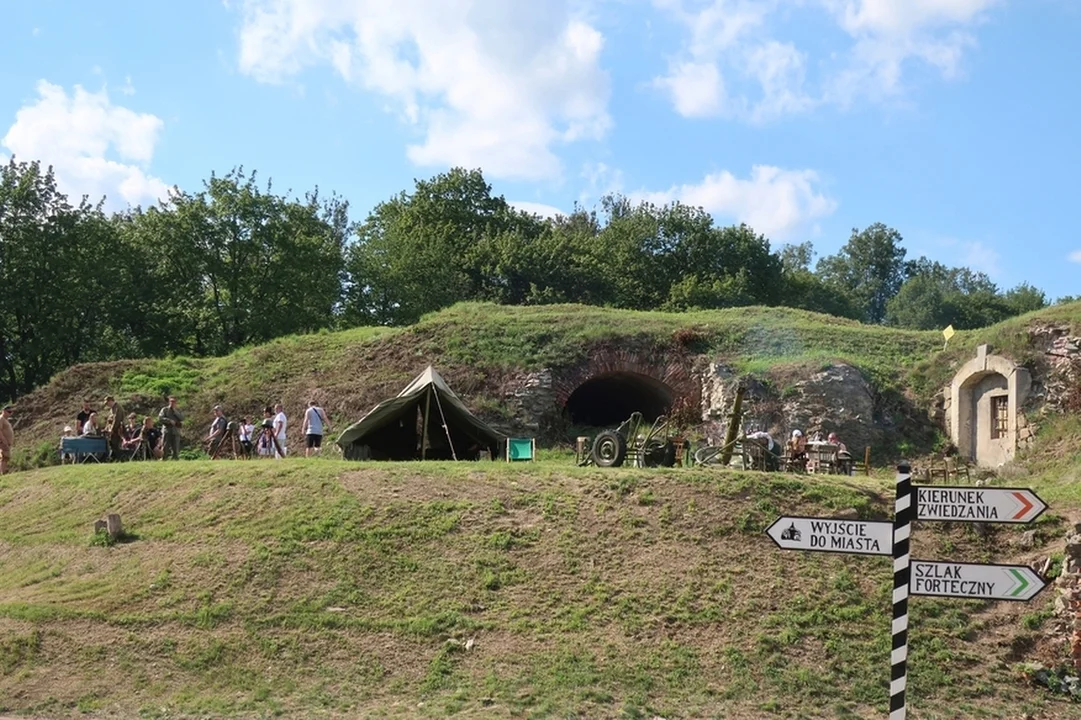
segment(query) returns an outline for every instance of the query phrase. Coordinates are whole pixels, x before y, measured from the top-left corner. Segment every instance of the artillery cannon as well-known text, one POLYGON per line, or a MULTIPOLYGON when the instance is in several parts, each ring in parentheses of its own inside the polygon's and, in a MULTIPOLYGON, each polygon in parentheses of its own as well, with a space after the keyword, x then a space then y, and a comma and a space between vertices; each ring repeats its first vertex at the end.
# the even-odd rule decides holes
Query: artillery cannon
POLYGON ((590 453, 578 463, 583 466, 592 464, 601 467, 618 467, 623 465, 629 457, 632 467, 672 467, 675 463, 677 450, 676 445, 668 436, 669 419, 662 415, 651 424, 647 424, 641 412, 634 411, 629 418, 613 430, 602 431, 594 438, 590 453))

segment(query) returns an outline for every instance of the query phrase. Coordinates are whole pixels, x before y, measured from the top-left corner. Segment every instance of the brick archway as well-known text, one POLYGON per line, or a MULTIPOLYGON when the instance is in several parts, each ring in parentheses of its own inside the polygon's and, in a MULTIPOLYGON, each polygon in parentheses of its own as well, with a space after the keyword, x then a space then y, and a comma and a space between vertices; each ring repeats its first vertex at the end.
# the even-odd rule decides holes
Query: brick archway
POLYGON ((586 362, 553 374, 553 391, 557 405, 570 415, 578 415, 579 424, 609 425, 623 421, 634 410, 642 411, 648 420, 669 412, 680 399, 696 408, 700 403, 702 385, 693 378, 691 358, 685 353, 669 349, 635 350, 620 348, 595 348, 586 362), (607 405, 609 412, 603 412, 607 405))

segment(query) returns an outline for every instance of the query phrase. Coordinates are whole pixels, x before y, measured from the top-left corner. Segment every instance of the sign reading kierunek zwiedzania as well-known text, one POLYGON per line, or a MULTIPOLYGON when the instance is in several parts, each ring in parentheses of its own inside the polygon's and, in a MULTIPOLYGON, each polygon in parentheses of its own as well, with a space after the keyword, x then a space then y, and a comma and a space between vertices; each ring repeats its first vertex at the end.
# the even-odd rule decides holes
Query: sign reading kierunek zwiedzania
POLYGON ((1001 523, 1032 523, 1046 508, 1046 504, 1030 489, 1006 488, 944 487, 916 486, 916 519, 921 520, 944 521, 977 521, 1001 523))
POLYGON ((795 517, 781 517, 767 529, 767 533, 777 546, 783 549, 875 555, 892 555, 892 523, 885 522, 845 520, 822 518, 795 517))
POLYGON ((911 593, 915 595, 1015 601, 1028 601, 1047 585, 1036 573, 1026 566, 1018 566, 987 564, 969 564, 912 560, 911 593))

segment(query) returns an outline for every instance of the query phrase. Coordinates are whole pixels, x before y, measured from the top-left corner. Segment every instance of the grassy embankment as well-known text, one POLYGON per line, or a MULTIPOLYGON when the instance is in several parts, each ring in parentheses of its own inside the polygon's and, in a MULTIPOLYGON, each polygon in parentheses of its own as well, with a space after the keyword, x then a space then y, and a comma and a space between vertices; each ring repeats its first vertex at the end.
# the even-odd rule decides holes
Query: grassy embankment
POLYGON ((60 430, 78 408, 82 396, 98 401, 107 391, 118 396, 126 408, 147 412, 160 405, 163 393, 177 393, 193 418, 193 432, 201 431, 209 421, 209 408, 223 402, 232 414, 250 413, 273 399, 282 399, 288 407, 299 408, 313 395, 320 399, 340 428, 401 387, 427 364, 434 363, 477 412, 496 421, 506 412, 501 393, 517 374, 545 367, 566 368, 584 361, 602 347, 705 353, 728 362, 741 371, 763 374, 774 368, 788 369, 790 377, 840 359, 860 367, 882 392, 902 392, 904 370, 934 355, 940 347, 937 333, 899 331, 797 310, 758 307, 678 314, 625 311, 583 306, 510 307, 469 303, 427 316, 415 326, 399 329, 369 328, 282 338, 258 347, 245 348, 223 358, 135 360, 77 366, 55 377, 49 385, 20 400, 19 431, 26 456, 50 456, 60 430))
MULTIPOLYGON (((890 478, 821 478, 682 469, 655 471, 585 469, 551 461, 532 465, 453 463, 356 464, 301 459, 282 462, 199 462, 51 468, 11 476, 0 483, 0 711, 55 715, 91 712, 126 717, 261 716, 429 717, 458 713, 490 717, 881 717, 887 697, 891 568, 887 558, 780 552, 762 532, 778 514, 828 515, 853 507, 865 518, 889 517, 890 478), (111 547, 91 537, 91 521, 109 511, 120 512, 132 537, 111 547)), ((1039 637, 1051 597, 1048 592, 1029 605, 915 598, 912 603, 910 699, 913 718, 1076 717, 1077 707, 1022 685, 1009 669, 1039 637)), ((1054 510, 1037 524, 1037 548, 1019 550, 1020 529, 1001 528, 980 540, 967 525, 917 527, 913 552, 919 557, 977 561, 1024 561, 1053 551, 1067 517, 1081 509, 1077 489, 1043 474, 1032 481, 1054 510)))
POLYGON ((295 410, 314 395, 325 405, 339 429, 394 393, 428 363, 436 364, 473 409, 491 422, 506 416, 503 394, 518 374, 545 367, 566 368, 582 362, 603 347, 703 353, 775 383, 783 395, 785 384, 838 360, 862 369, 888 408, 905 404, 919 411, 981 343, 987 342, 1016 361, 1032 364, 1041 360, 1029 345, 1026 328, 1039 320, 1068 325, 1081 335, 1081 302, 1053 307, 980 330, 958 332, 944 351, 940 332, 901 331, 797 310, 755 307, 678 314, 628 311, 573 305, 517 307, 466 303, 432 314, 406 329, 361 328, 340 332, 286 337, 219 358, 177 358, 121 361, 76 366, 55 377, 50 384, 19 400, 17 466, 31 467, 53 460, 59 431, 72 417, 84 396, 97 401, 107 392, 117 395, 128 410, 155 412, 165 392, 177 393, 191 417, 191 442, 209 422, 211 406, 223 402, 232 416, 253 412, 276 398, 295 410))

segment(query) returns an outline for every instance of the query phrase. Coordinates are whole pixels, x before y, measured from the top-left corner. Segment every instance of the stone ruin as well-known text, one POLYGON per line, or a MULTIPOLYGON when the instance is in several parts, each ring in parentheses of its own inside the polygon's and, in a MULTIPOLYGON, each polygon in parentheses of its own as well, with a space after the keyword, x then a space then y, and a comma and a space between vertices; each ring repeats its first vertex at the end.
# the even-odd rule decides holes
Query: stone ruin
POLYGON ((1054 629, 1060 634, 1068 637, 1070 656, 1075 671, 1081 675, 1081 522, 1074 525, 1074 533, 1067 538, 1062 571, 1055 584, 1059 594, 1053 603, 1058 626, 1054 629))
POLYGON ((1046 323, 1029 326, 1026 340, 1039 361, 1022 364, 996 353, 985 343, 958 371, 928 413, 908 415, 911 407, 884 407, 884 401, 856 367, 840 362, 805 367, 780 388, 767 379, 738 374, 731 366, 683 348, 597 347, 584 362, 568 368, 550 368, 519 374, 506 383, 502 403, 509 415, 491 424, 504 432, 556 438, 569 426, 615 426, 637 409, 649 420, 678 411, 684 420, 693 420, 709 437, 722 437, 737 387, 744 386, 744 427, 749 430, 765 430, 781 442, 796 427, 808 435, 835 431, 851 449, 875 446, 892 437, 899 418, 910 430, 920 423, 930 434, 935 426, 946 430, 961 455, 981 466, 994 468, 1009 462, 1032 442, 1040 417, 1051 412, 1081 412, 1081 338, 1070 335, 1069 328, 1046 323))
POLYGON ((621 349, 600 351, 581 365, 563 371, 549 368, 521 375, 507 385, 502 404, 510 410, 510 418, 492 425, 506 432, 556 436, 562 424, 614 427, 638 409, 648 422, 663 414, 679 414, 683 420, 703 427, 707 435, 722 437, 738 386, 744 386, 743 423, 746 430, 766 430, 782 443, 792 429, 799 428, 807 434, 837 432, 850 447, 859 448, 880 442, 891 423, 875 417, 875 392, 857 368, 843 363, 828 364, 793 381, 792 385, 780 392, 765 382, 742 376, 725 364, 710 361, 704 356, 654 351, 648 352, 621 349))

